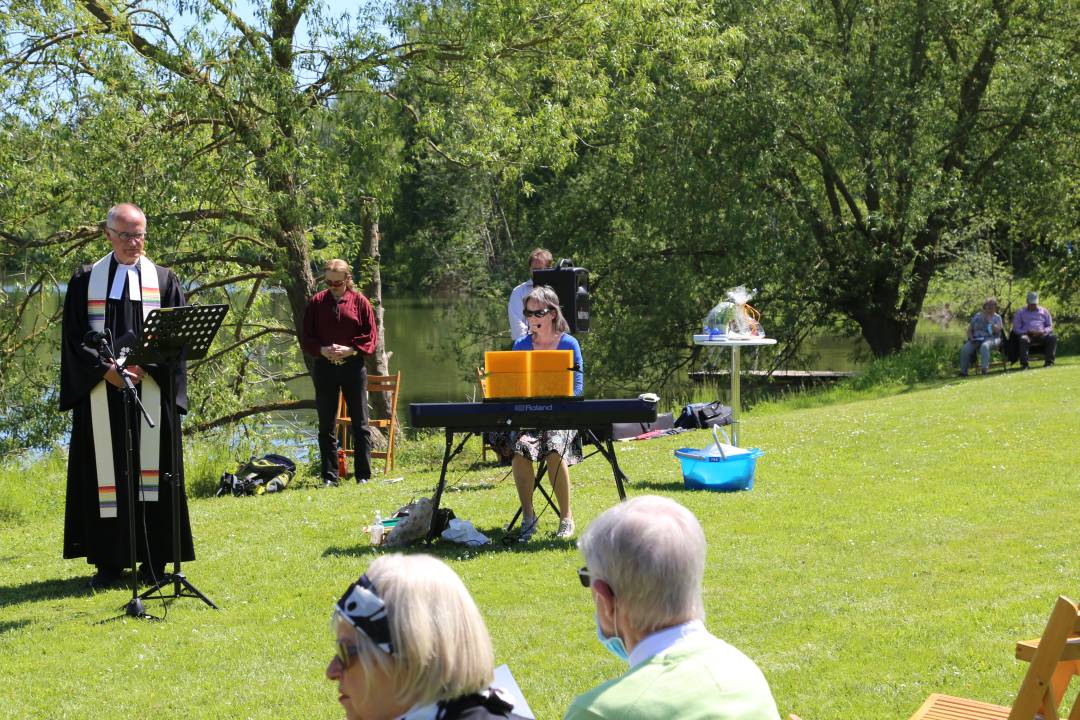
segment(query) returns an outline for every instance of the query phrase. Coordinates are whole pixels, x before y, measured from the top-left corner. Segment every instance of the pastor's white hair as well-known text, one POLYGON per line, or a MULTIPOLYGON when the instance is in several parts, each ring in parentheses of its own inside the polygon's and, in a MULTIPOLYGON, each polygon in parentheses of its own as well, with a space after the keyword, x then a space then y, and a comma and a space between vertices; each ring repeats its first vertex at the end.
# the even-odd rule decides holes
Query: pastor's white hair
POLYGON ((132 203, 118 203, 110 208, 107 213, 106 220, 107 224, 111 226, 115 222, 117 218, 122 216, 126 218, 130 218, 134 214, 140 215, 145 222, 145 213, 136 205, 132 203))
MULTIPOLYGON (((385 605, 394 652, 392 656, 382 651, 362 632, 357 630, 357 661, 363 664, 365 678, 372 677, 368 668, 376 664, 386 669, 395 681, 395 687, 384 690, 396 692, 397 699, 407 706, 420 705, 482 691, 491 685, 493 678, 494 656, 489 634, 477 607, 460 578, 448 565, 429 555, 392 554, 379 557, 365 571, 385 605)), ((334 612, 334 623, 345 617, 334 612)))
POLYGON ((702 588, 706 551, 705 537, 701 525, 691 512, 675 501, 657 496, 640 496, 610 508, 593 521, 579 539, 579 547, 584 556, 591 576, 605 581, 611 588, 629 623, 639 632, 647 634, 693 619, 704 619, 702 588))

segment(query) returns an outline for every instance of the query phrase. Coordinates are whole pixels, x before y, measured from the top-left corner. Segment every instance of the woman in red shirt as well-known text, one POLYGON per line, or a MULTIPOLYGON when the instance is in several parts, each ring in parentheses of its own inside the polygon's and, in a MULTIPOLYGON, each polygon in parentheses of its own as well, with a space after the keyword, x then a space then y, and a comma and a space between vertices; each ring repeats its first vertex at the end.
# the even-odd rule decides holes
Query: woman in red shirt
POLYGON ((358 483, 365 483, 371 476, 367 392, 367 374, 363 357, 374 352, 377 336, 374 314, 369 300, 354 288, 350 266, 343 259, 333 259, 324 266, 324 280, 329 289, 317 293, 309 300, 305 310, 301 343, 304 352, 315 359, 311 374, 315 389, 315 399, 319 423, 318 438, 321 460, 321 476, 324 486, 337 486, 339 481, 335 424, 339 392, 343 394, 351 416, 354 447, 354 472, 358 483))

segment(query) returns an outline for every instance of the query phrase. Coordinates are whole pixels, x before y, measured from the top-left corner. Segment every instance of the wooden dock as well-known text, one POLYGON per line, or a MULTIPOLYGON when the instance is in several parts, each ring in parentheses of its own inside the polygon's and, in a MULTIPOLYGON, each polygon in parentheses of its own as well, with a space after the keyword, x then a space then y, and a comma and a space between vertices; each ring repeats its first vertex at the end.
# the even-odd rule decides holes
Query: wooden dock
MULTIPOLYGON (((859 373, 852 371, 798 370, 779 369, 772 372, 761 370, 744 370, 742 375, 757 378, 771 378, 777 381, 790 382, 833 381, 857 376, 859 373)), ((688 373, 691 379, 698 380, 725 378, 729 376, 729 370, 718 370, 714 371, 692 371, 688 373)))

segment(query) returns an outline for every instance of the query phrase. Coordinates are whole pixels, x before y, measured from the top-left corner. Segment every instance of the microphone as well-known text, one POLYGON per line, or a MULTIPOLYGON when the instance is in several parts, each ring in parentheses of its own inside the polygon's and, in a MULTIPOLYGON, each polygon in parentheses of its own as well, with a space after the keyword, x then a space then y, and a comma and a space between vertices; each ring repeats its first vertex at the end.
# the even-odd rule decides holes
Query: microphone
POLYGON ((100 332, 91 330, 84 337, 84 343, 88 345, 97 345, 103 340, 111 340, 111 332, 107 327, 105 330, 100 332))

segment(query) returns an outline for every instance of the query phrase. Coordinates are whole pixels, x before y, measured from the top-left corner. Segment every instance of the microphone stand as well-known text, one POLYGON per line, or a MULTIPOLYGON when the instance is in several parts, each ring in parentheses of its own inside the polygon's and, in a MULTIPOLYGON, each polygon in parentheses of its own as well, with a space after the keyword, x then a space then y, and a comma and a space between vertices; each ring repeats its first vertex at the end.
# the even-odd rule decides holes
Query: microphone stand
POLYGON ((155 425, 141 402, 134 385, 125 372, 123 360, 117 360, 110 343, 108 330, 98 338, 98 351, 101 356, 113 362, 124 384, 119 390, 124 397, 123 427, 126 444, 124 456, 127 488, 128 523, 132 598, 124 607, 125 614, 132 617, 150 619, 158 619, 146 612, 138 591, 138 584, 135 515, 135 494, 137 485, 134 475, 134 439, 129 415, 132 408, 137 407, 150 428, 155 425))

